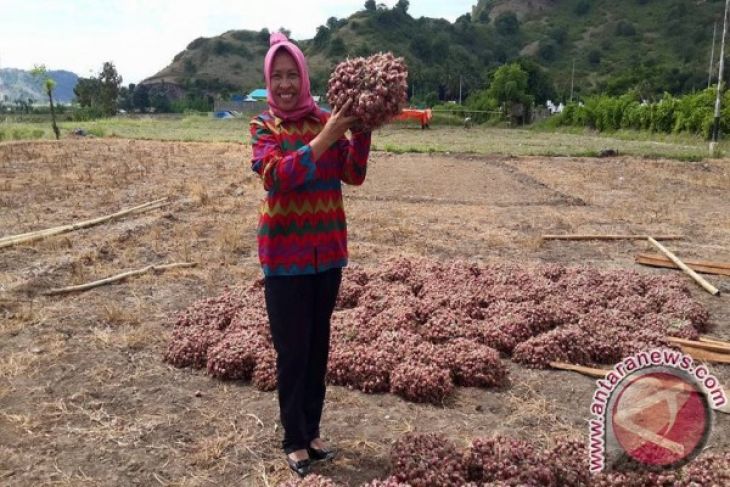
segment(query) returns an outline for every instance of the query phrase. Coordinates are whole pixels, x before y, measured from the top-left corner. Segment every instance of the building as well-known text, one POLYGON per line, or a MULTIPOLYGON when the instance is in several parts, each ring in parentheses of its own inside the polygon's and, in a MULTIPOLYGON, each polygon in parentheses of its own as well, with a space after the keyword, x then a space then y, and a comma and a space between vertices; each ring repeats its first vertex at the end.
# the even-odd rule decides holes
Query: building
POLYGON ((254 101, 266 101, 268 93, 266 89, 262 88, 260 88, 252 91, 248 94, 248 98, 254 101))

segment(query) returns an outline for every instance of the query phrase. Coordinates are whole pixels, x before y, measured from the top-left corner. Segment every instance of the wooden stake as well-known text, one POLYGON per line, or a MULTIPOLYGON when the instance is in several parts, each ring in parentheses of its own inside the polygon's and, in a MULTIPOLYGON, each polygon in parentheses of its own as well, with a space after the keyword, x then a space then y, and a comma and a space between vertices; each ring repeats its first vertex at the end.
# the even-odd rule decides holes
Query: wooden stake
POLYGON ((674 254, 667 249, 653 238, 649 236, 647 240, 665 255, 706 290, 711 294, 715 296, 719 295, 720 291, 702 277, 697 274, 696 272, 691 269, 674 254))
POLYGON ((176 263, 161 265, 150 265, 144 268, 123 273, 107 278, 80 285, 61 288, 50 289, 42 294, 47 295, 54 295, 75 292, 83 291, 115 282, 120 281, 129 277, 143 274, 149 272, 163 271, 175 268, 187 268, 197 266, 197 263, 176 263))
MULTIPOLYGON (((685 264, 696 272, 708 274, 730 276, 730 264, 724 263, 715 263, 707 261, 696 261, 684 260, 685 264)), ((636 263, 648 266, 675 269, 681 269, 670 260, 658 254, 638 254, 634 257, 636 263)))
POLYGON ((591 377, 600 378, 604 378, 610 370, 589 367, 561 362, 550 362, 550 366, 555 369, 571 371, 577 372, 591 377))
POLYGON ((135 212, 145 212, 165 206, 170 203, 165 202, 167 198, 163 198, 141 205, 120 211, 116 213, 93 219, 38 231, 31 232, 0 238, 0 248, 3 248, 30 242, 52 236, 90 227, 135 212))
MULTIPOLYGON (((602 235, 598 234, 594 235, 590 234, 567 234, 563 235, 543 235, 542 240, 644 240, 650 237, 647 235, 634 235, 612 234, 608 234, 602 235)), ((680 240, 686 238, 681 235, 665 235, 655 237, 656 240, 680 240)))

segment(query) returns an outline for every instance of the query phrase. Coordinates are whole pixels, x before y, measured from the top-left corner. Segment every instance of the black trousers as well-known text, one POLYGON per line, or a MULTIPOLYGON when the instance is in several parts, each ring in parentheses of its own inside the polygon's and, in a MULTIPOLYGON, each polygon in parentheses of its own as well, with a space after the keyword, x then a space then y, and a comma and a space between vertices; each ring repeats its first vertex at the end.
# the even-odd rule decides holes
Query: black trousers
POLYGON ((284 429, 283 449, 288 453, 308 447, 311 441, 319 436, 319 426, 326 392, 325 379, 329 349, 330 321, 339 289, 342 272, 339 268, 312 275, 265 277, 265 298, 273 342, 277 355, 277 367, 278 395, 281 421, 284 429))

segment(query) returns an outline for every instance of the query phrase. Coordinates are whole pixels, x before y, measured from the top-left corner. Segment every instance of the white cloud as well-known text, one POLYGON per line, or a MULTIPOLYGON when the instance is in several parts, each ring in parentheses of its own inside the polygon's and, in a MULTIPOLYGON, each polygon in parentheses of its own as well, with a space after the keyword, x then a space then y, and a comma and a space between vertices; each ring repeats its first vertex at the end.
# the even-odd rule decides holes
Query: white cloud
MULTIPOLYGON (((125 83, 137 82, 164 67, 191 41, 199 36, 210 37, 232 29, 260 30, 265 27, 274 30, 285 26, 297 40, 311 38, 319 26, 332 16, 343 17, 363 8, 364 0, 267 0, 263 2, 245 2, 237 0, 210 0, 205 2, 188 0, 131 0, 105 1, 83 0, 0 0, 0 67, 30 68, 35 64, 43 64, 52 69, 69 69, 83 76, 97 72, 105 61, 114 61, 125 83)), ((414 17, 425 16, 445 17, 451 20, 470 10, 475 0, 459 0, 446 2, 435 0, 413 0, 409 9, 414 17)), ((391 7, 397 0, 387 0, 382 2, 391 7)))

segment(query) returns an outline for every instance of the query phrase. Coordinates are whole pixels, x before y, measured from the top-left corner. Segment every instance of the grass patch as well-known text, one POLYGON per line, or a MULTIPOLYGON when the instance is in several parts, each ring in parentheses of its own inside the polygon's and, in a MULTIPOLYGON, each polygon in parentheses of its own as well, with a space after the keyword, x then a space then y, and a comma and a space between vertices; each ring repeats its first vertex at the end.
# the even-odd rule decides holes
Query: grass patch
POLYGON ((383 148, 376 145, 373 145, 372 149, 375 151, 382 151, 396 154, 413 153, 433 153, 442 152, 433 147, 411 146, 402 146, 390 144, 386 144, 383 148))
MULTIPOLYGON (((406 123, 398 123, 376 130, 373 135, 373 149, 396 154, 413 153, 466 153, 523 156, 547 156, 596 157, 601 150, 609 148, 616 149, 620 155, 650 158, 664 158, 691 162, 702 161, 709 153, 706 141, 700 137, 687 134, 664 134, 623 130, 610 133, 600 133, 581 127, 550 127, 545 122, 529 128, 509 128, 480 125, 467 129, 462 126, 434 123, 427 131, 406 123)), ((97 137, 111 137, 152 140, 249 143, 249 117, 218 120, 204 113, 166 116, 124 116, 84 122, 60 122, 61 136, 66 138, 75 128, 80 128, 97 137)), ((0 127, 0 141, 17 140, 54 139, 49 123, 1 122, 0 127)), ((720 141, 719 154, 727 154, 730 149, 730 140, 720 141)))

